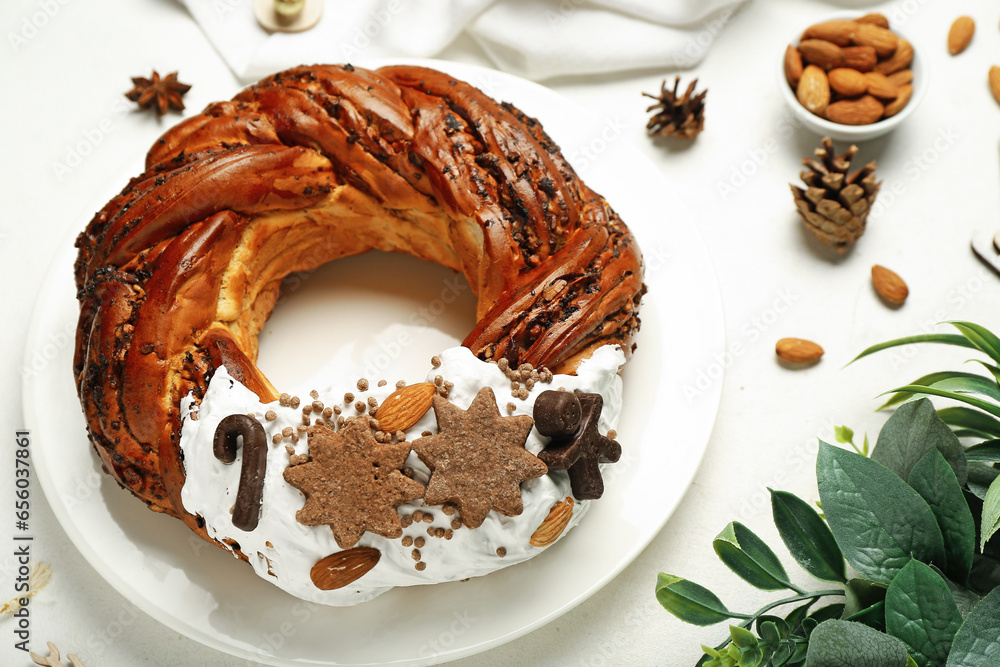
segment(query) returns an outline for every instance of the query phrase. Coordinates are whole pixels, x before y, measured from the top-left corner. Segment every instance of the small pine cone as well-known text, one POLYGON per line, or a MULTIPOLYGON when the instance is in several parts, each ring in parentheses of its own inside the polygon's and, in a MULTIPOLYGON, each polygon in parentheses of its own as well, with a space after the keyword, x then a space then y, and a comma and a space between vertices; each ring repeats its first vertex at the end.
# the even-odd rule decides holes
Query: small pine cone
POLYGON ((874 161, 849 174, 851 162, 859 150, 855 145, 850 146, 843 155, 835 156, 832 139, 825 137, 820 148, 816 149, 814 158, 809 157, 803 158, 803 164, 808 168, 799 174, 807 187, 803 189, 792 184, 791 188, 797 209, 807 228, 823 243, 833 246, 838 253, 842 253, 864 233, 867 218, 882 182, 876 180, 874 161))
POLYGON ((647 108, 647 112, 656 110, 654 114, 647 123, 647 131, 650 136, 666 136, 693 140, 704 128, 704 117, 706 90, 695 95, 694 90, 699 80, 693 80, 680 98, 677 93, 680 80, 679 75, 675 80, 672 91, 667 88, 666 79, 662 82, 660 95, 645 93, 643 95, 652 99, 657 99, 657 103, 647 108))

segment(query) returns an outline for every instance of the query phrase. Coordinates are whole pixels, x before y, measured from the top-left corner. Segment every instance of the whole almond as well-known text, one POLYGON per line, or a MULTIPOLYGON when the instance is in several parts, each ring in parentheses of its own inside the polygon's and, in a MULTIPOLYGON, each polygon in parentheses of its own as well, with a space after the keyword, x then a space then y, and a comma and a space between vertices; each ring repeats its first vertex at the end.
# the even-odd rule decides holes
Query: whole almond
POLYGON ((848 97, 857 97, 862 95, 868 90, 869 84, 866 75, 854 69, 845 67, 831 70, 828 74, 829 83, 831 88, 841 95, 848 97))
POLYGON ((903 70, 911 65, 914 55, 912 44, 906 40, 900 37, 898 47, 891 57, 875 65, 875 69, 884 74, 889 75, 897 71, 903 70))
POLYGON ((866 95, 856 100, 842 100, 829 105, 827 109, 827 118, 834 122, 846 125, 866 125, 876 122, 882 118, 884 111, 884 105, 871 95, 866 95))
POLYGON ((994 65, 990 67, 988 78, 991 91, 997 102, 1000 103, 1000 67, 994 65))
POLYGON ((841 47, 832 42, 819 39, 806 39, 799 43, 798 48, 805 62, 818 66, 825 70, 843 66, 846 62, 841 47))
POLYGON ((797 99, 809 111, 818 115, 823 115, 829 105, 831 96, 828 78, 825 72, 816 65, 809 65, 804 69, 796 90, 797 99))
POLYGON ((878 13, 869 13, 855 20, 856 23, 864 23, 873 24, 885 29, 890 29, 889 19, 884 14, 878 13))
POLYGON ((898 37, 889 30, 870 23, 860 23, 852 38, 852 42, 856 45, 863 46, 872 46, 875 50, 879 57, 887 57, 892 55, 898 47, 898 37))
POLYGON ((903 69, 888 75, 889 80, 899 87, 900 87, 906 84, 910 84, 913 80, 913 72, 909 69, 903 69))
POLYGON ((841 52, 844 58, 845 66, 863 72, 867 72, 872 70, 877 66, 878 56, 874 47, 865 45, 867 46, 855 46, 842 48, 841 52))
POLYGON ((820 360, 824 353, 823 348, 814 342, 797 338, 783 338, 778 341, 776 345, 776 353, 779 359, 784 362, 790 364, 811 364, 820 360))
POLYGON ((973 38, 975 30, 975 22, 970 16, 961 16, 955 20, 950 29, 948 35, 948 49, 951 55, 956 55, 964 51, 969 45, 973 38))
POLYGON ((784 62, 784 72, 789 85, 793 88, 797 87, 804 67, 801 54, 796 47, 789 45, 786 50, 784 62))
POLYGON ((386 432, 393 433, 400 430, 405 431, 414 425, 430 408, 437 391, 436 385, 429 383, 419 383, 402 387, 388 396, 380 405, 375 415, 379 423, 379 430, 386 432))
POLYGON ((885 75, 877 71, 874 71, 863 74, 868 84, 867 92, 875 97, 886 100, 891 100, 896 98, 899 93, 898 87, 885 75))
POLYGON ((355 581, 371 570, 379 562, 381 555, 377 548, 367 547, 354 547, 354 548, 331 554, 317 561, 310 571, 310 577, 315 586, 322 590, 333 590, 341 588, 355 581))
POLYGON ((802 39, 816 39, 825 40, 841 46, 847 46, 851 44, 854 32, 857 30, 858 24, 853 21, 847 20, 832 20, 810 26, 803 34, 802 39))
POLYGON ((574 499, 568 496, 563 500, 553 506, 546 517, 530 537, 529 544, 536 547, 545 547, 554 543, 563 532, 571 519, 573 514, 574 499))
POLYGON ((913 86, 910 84, 904 84, 898 87, 899 93, 895 100, 891 101, 885 106, 884 117, 887 118, 894 116, 908 104, 913 93, 913 86))
POLYGON ((898 305, 903 304, 908 296, 908 288, 905 282, 894 272, 880 265, 874 265, 871 270, 872 281, 874 288, 878 294, 888 302, 898 305))

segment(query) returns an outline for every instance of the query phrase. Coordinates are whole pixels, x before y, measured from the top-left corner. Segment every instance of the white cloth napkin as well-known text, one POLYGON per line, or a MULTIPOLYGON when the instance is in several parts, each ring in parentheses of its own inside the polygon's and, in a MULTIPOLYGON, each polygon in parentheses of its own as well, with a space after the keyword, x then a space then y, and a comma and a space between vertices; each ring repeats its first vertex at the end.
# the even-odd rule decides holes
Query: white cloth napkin
POLYGON ((253 13, 253 0, 181 0, 239 79, 247 82, 300 63, 347 62, 380 57, 434 57, 465 30, 479 44, 500 69, 537 81, 562 75, 590 74, 653 67, 668 69, 693 67, 700 61, 743 0, 325 0, 323 16, 317 25, 304 33, 269 33, 258 25, 253 13))

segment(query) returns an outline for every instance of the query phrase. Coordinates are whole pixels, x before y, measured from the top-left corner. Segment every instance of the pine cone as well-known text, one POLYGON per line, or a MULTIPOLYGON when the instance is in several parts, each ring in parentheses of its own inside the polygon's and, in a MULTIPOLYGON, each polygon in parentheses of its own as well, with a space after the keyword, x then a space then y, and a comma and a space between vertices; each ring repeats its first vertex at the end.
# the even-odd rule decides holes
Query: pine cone
POLYGON ((822 141, 822 146, 815 151, 815 158, 803 157, 803 163, 808 169, 799 174, 808 187, 804 190, 793 185, 791 187, 797 209, 807 228, 822 242, 832 246, 841 254, 864 233, 867 217, 881 185, 875 176, 876 162, 872 161, 860 169, 848 175, 851 163, 859 148, 852 144, 842 156, 835 155, 832 140, 826 136, 822 141))
POLYGON ((647 124, 647 130, 650 136, 665 136, 688 139, 693 139, 704 129, 704 113, 707 90, 693 95, 698 79, 692 81, 683 95, 678 98, 677 93, 680 80, 679 75, 675 80, 673 90, 668 90, 665 79, 661 85, 661 92, 659 96, 643 93, 647 97, 658 100, 658 103, 648 107, 647 112, 657 110, 647 124))

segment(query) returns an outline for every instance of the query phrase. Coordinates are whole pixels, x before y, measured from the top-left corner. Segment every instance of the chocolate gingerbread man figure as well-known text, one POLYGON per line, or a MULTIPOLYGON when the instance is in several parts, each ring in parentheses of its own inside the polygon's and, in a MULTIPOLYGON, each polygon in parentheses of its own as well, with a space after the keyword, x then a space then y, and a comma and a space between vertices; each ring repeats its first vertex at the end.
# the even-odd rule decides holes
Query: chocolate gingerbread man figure
POLYGON ((568 470, 573 494, 579 500, 600 498, 605 490, 599 466, 602 461, 617 462, 621 455, 621 447, 619 443, 599 433, 598 425, 603 405, 603 397, 599 394, 548 390, 539 395, 533 410, 535 425, 540 434, 553 438, 552 442, 539 454, 539 458, 552 470, 568 470))

